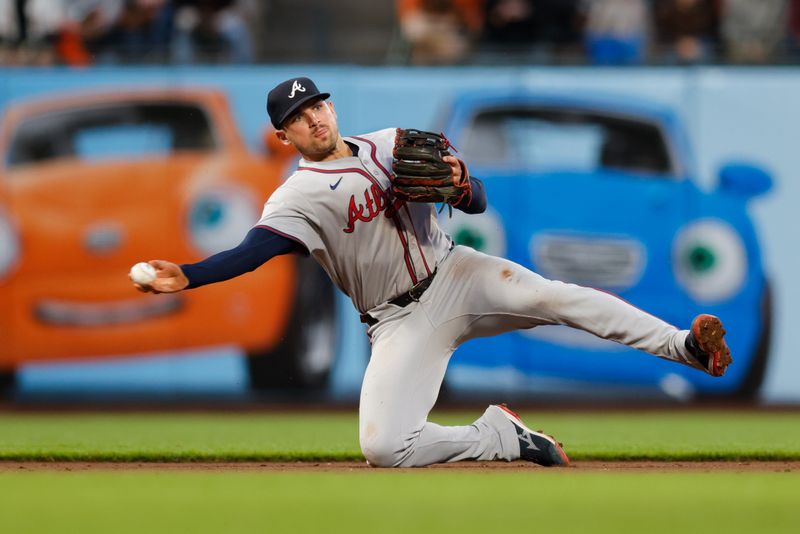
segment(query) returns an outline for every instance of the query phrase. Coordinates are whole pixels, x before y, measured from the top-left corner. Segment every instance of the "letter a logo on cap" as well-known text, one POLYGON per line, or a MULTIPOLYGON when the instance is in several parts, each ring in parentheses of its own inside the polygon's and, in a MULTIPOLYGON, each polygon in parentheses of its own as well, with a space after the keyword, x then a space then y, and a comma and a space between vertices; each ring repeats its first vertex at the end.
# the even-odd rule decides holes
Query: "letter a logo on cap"
POLYGON ((296 79, 293 83, 292 87, 291 92, 288 98, 294 98, 295 94, 296 91, 303 92, 307 91, 306 90, 296 79))

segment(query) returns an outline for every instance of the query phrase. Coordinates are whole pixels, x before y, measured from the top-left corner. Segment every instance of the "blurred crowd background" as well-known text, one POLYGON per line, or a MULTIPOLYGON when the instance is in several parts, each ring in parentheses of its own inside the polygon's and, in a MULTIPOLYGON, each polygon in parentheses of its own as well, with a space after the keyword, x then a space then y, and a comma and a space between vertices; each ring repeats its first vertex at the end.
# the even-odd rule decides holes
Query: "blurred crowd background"
POLYGON ((381 0, 366 2, 359 0, 113 0, 0 0, 0 65, 181 64, 332 63, 420 65, 505 64, 575 65, 794 64, 800 60, 800 0, 381 0))

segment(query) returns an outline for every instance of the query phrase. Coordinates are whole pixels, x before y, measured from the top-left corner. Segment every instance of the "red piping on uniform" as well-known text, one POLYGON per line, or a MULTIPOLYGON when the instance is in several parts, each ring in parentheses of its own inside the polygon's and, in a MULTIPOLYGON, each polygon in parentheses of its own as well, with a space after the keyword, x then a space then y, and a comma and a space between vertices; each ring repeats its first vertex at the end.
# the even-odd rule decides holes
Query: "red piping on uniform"
MULTIPOLYGON (((375 144, 368 139, 356 136, 352 136, 353 139, 356 139, 366 143, 370 146, 371 150, 370 156, 373 161, 381 170, 391 182, 392 177, 386 168, 379 161, 376 156, 377 148, 375 144)), ((415 226, 411 217, 410 212, 406 206, 404 206, 408 215, 409 222, 412 228, 413 233, 414 233, 418 248, 428 275, 429 277, 431 273, 423 251, 420 244, 419 239, 416 233, 415 226)))
MULTIPOLYGON (((411 263, 410 252, 407 241, 401 230, 400 222, 395 213, 391 213, 391 217, 394 223, 400 240, 404 250, 404 258, 413 284, 416 285, 418 282, 416 275, 411 263)), ((327 174, 336 174, 350 172, 359 174, 370 180, 381 192, 385 194, 385 192, 380 186, 375 179, 364 170, 356 168, 332 169, 319 169, 307 167, 298 167, 298 170, 302 170, 327 174)), ((392 206, 387 206, 387 210, 391 210, 392 206)), ((387 200, 388 203, 388 195, 387 200)))
POLYGON ((427 263, 425 256, 421 248, 420 242, 416 232, 410 212, 405 202, 403 206, 406 212, 411 225, 413 233, 414 233, 418 248, 428 275, 429 276, 432 274, 427 263))
POLYGON ((370 145, 371 149, 371 158, 375 163, 389 179, 391 179, 391 175, 387 170, 378 160, 376 156, 377 148, 375 144, 371 141, 365 138, 360 137, 356 136, 352 136, 352 138, 357 139, 366 143, 370 145))
POLYGON ((254 227, 259 228, 265 229, 276 234, 286 238, 299 244, 305 249, 306 253, 310 255, 310 250, 308 246, 302 241, 298 238, 267 225, 259 224, 254 227))

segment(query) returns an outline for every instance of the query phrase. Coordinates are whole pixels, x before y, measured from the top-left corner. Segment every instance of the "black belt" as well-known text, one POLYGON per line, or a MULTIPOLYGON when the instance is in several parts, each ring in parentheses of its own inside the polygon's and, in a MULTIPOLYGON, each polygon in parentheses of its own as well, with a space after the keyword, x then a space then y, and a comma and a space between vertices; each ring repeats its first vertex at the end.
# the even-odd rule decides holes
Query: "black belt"
MULTIPOLYGON (((429 277, 421 281, 415 285, 408 291, 388 301, 389 304, 395 305, 401 307, 405 307, 411 303, 418 301, 431 284, 436 274, 435 270, 429 277)), ((377 324, 378 320, 367 313, 359 315, 361 322, 371 326, 377 324)))

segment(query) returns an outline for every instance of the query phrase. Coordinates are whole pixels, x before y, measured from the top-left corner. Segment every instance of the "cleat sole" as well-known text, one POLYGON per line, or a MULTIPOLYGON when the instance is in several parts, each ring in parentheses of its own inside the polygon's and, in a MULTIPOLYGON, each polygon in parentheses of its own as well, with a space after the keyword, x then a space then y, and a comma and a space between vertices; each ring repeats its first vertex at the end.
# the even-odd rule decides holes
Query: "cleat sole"
POLYGON ((709 315, 699 316, 695 323, 692 330, 700 349, 709 354, 711 359, 709 372, 714 376, 721 376, 725 374, 726 369, 733 361, 728 347, 724 339, 724 336, 726 332, 719 318, 709 315))

